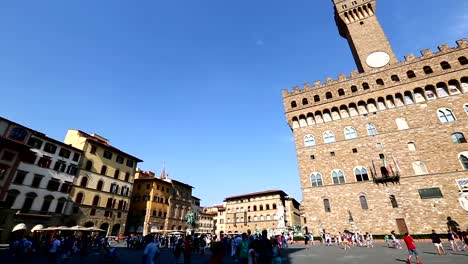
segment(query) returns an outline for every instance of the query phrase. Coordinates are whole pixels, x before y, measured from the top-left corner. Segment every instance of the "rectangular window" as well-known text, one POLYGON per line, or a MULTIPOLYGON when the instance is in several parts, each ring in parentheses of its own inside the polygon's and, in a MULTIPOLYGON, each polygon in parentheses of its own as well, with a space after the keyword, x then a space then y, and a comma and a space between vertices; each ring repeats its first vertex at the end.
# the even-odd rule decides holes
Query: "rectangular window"
POLYGON ((56 161, 55 165, 54 166, 54 170, 57 171, 61 172, 65 172, 66 168, 67 167, 65 162, 61 161, 56 161))
POLYGON ((124 162, 124 158, 122 156, 118 155, 116 158, 116 162, 120 164, 123 164, 124 162))
POLYGON ((13 182, 15 184, 23 184, 23 182, 28 172, 24 171, 22 171, 18 170, 16 174, 16 176, 13 182))
POLYGON ((35 188, 39 188, 40 186, 40 184, 44 176, 43 175, 35 174, 32 182, 31 187, 35 188))
POLYGON ((72 160, 76 162, 78 162, 80 158, 80 154, 76 152, 75 152, 73 156, 73 159, 72 160))
POLYGON ((439 198, 443 198, 442 192, 441 192, 440 188, 437 187, 433 188, 417 189, 422 200, 423 199, 430 199, 439 198))
POLYGON ((52 178, 53 179, 50 179, 48 183, 46 188, 48 189, 46 190, 53 191, 58 191, 60 183, 60 180, 52 178))
POLYGON ((112 153, 108 151, 104 151, 103 157, 107 159, 112 159, 112 153))
POLYGON ((44 147, 44 151, 52 154, 55 154, 57 149, 57 146, 47 142, 44 147))
POLYGON ((5 150, 3 153, 2 157, 1 159, 8 162, 14 161, 13 160, 15 157, 15 153, 8 151, 5 150))
POLYGON ((127 160, 126 165, 129 167, 133 168, 134 163, 133 160, 127 160))
POLYGON ((37 138, 31 137, 28 141, 27 145, 31 146, 32 148, 39 149, 42 147, 43 141, 37 138))
POLYGON ((67 149, 63 148, 61 148, 59 152, 59 156, 67 159, 71 156, 71 151, 67 149))
POLYGON ((91 145, 91 148, 90 153, 92 154, 96 154, 97 148, 95 145, 91 145))
POLYGON ((49 168, 52 160, 51 159, 51 158, 47 156, 44 156, 40 158, 37 165, 40 167, 45 168, 49 168))
POLYGON ((60 188, 60 192, 65 193, 69 193, 71 185, 71 183, 69 182, 64 182, 61 186, 60 188))

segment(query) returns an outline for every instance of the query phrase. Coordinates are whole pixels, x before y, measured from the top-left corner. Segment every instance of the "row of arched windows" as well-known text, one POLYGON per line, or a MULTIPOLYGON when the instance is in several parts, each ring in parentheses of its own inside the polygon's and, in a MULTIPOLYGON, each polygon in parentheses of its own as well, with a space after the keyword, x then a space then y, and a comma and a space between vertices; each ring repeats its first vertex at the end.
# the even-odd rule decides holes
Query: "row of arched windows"
MULTIPOLYGON (((63 213, 64 207, 68 199, 62 197, 57 200, 56 204, 54 209, 50 208, 55 198, 51 195, 47 195, 43 197, 41 208, 40 211, 45 213, 50 212, 54 212, 59 214, 63 213)), ((37 194, 33 192, 30 192, 25 195, 25 199, 21 207, 21 212, 29 212, 34 204, 36 203, 37 194)), ((13 189, 8 191, 5 201, 5 208, 12 208, 15 204, 17 198, 20 194, 20 191, 13 189)))
MULTIPOLYGON (((451 64, 446 61, 440 62, 440 67, 444 70, 451 69, 451 64)), ((424 66, 422 71, 426 74, 430 74, 434 73, 432 67, 428 66, 424 66)), ((409 70, 411 71, 407 71, 406 75, 409 80, 416 77, 415 71, 409 70)), ((458 58, 459 63, 462 65, 468 64, 468 59, 464 56, 458 58)), ((378 87, 384 86, 385 84, 384 79, 378 78, 375 82, 378 87)), ((400 76, 393 74, 390 79, 395 83, 400 82, 400 76)), ((361 85, 363 90, 367 90, 371 88, 368 82, 363 82, 361 85)), ((333 95, 330 91, 325 93, 325 98, 328 100, 333 99, 333 95)), ((345 96, 346 94, 344 89, 340 88, 338 91, 338 96, 345 96)), ((351 92, 354 93, 358 91, 358 88, 355 84, 350 87, 351 92)), ((316 95, 312 98, 315 103, 320 102, 320 95, 316 95)), ((302 98, 302 105, 308 105, 309 101, 308 98, 302 98)), ((291 101, 291 108, 297 108, 297 101, 291 101)))
POLYGON ((447 84, 443 82, 438 83, 436 86, 431 85, 427 85, 424 89, 420 87, 416 88, 412 91, 407 91, 393 95, 389 95, 385 97, 380 97, 376 99, 361 100, 357 103, 352 103, 338 107, 334 107, 330 109, 318 110, 314 112, 292 117, 291 121, 293 129, 301 127, 305 127, 347 118, 360 115, 367 115, 367 114, 403 106, 426 102, 451 95, 457 95, 462 93, 468 93, 468 77, 463 77, 460 81, 454 80, 450 80, 447 84))

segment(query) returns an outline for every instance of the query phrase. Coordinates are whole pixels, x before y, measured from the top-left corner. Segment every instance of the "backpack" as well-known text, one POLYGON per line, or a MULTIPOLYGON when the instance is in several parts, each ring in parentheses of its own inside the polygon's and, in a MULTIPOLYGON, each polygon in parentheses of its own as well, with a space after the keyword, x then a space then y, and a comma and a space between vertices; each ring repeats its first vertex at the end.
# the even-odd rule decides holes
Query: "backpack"
POLYGON ((244 240, 239 244, 238 248, 239 250, 239 258, 248 258, 249 244, 249 242, 244 240))

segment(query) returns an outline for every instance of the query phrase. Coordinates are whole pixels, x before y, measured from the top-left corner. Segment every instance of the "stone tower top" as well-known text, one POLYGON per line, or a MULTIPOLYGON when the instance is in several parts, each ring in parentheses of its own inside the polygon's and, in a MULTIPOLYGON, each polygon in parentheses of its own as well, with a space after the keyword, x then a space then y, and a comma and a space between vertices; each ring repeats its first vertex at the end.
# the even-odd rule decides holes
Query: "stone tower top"
POLYGON ((347 39, 359 71, 364 72, 374 69, 383 67, 389 64, 394 64, 398 62, 390 44, 375 14, 376 6, 376 0, 333 0, 335 12, 335 19, 340 35, 347 39))

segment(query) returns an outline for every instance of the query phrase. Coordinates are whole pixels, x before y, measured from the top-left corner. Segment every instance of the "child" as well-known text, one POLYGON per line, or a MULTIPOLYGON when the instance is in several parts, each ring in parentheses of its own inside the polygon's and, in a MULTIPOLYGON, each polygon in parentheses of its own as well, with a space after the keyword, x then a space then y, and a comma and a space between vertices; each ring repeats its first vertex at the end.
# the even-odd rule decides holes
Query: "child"
POLYGON ((422 264, 422 261, 419 256, 416 250, 416 246, 415 246, 413 238, 408 234, 410 233, 405 233, 404 240, 409 252, 408 258, 407 260, 408 264, 411 264, 411 259, 413 255, 414 255, 417 261, 417 264, 422 264))

